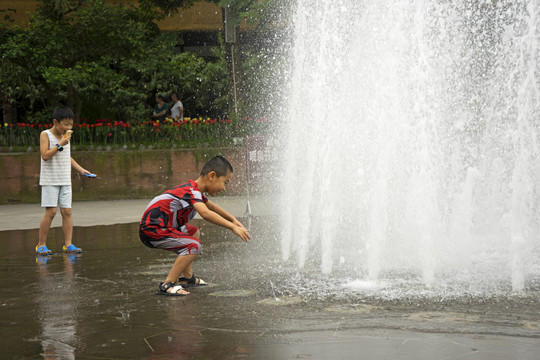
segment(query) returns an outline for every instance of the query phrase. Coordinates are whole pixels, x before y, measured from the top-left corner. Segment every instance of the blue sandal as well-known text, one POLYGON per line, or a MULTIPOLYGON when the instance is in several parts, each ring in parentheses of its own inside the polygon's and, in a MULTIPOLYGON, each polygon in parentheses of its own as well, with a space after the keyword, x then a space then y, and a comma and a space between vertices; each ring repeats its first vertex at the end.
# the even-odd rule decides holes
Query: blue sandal
POLYGON ((52 258, 52 256, 38 256, 40 255, 36 256, 36 264, 41 265, 47 265, 47 264, 52 258))
POLYGON ((41 256, 45 256, 52 255, 52 251, 48 249, 46 245, 40 247, 36 246, 35 250, 37 255, 41 256))
POLYGON ((71 245, 67 247, 64 244, 63 249, 63 251, 67 253, 82 253, 83 250, 81 248, 77 248, 75 245, 71 244, 71 245))

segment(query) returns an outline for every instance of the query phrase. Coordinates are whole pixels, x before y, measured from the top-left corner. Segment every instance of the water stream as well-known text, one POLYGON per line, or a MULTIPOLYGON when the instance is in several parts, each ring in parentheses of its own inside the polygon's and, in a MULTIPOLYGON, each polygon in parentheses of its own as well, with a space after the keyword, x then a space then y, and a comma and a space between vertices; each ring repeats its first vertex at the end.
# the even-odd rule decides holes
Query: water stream
POLYGON ((500 1, 297 0, 288 116, 279 137, 284 138, 284 176, 281 245, 282 258, 305 270, 316 269, 323 277, 338 273, 348 274, 347 288, 392 288, 396 291, 409 291, 413 285, 436 292, 469 293, 481 296, 498 292, 524 292, 537 285, 540 274, 540 149, 540 0, 500 1))

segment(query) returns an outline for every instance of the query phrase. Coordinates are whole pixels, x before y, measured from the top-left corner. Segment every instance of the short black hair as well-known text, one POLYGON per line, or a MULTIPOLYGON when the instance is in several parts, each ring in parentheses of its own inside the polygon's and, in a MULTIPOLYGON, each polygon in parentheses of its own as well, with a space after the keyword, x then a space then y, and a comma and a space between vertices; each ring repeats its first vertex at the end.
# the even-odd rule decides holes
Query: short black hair
POLYGON ((200 175, 205 177, 209 172, 214 171, 218 177, 225 176, 230 172, 233 173, 233 168, 229 161, 222 156, 215 156, 208 160, 205 164, 202 169, 200 175))
POLYGON ((72 110, 68 106, 62 105, 57 107, 56 107, 53 112, 53 119, 55 119, 58 121, 60 121, 64 119, 72 119, 76 118, 72 110))

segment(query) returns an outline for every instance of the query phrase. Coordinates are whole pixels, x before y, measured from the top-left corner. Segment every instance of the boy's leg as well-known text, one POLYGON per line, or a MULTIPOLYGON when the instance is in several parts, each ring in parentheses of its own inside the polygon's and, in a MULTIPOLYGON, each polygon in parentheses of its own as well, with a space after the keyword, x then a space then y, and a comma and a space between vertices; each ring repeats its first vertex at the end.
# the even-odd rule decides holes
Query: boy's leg
MULTIPOLYGON (((174 284, 177 280, 182 272, 184 272, 188 266, 192 266, 193 262, 197 256, 197 253, 192 255, 179 255, 175 261, 164 283, 170 282, 174 284)), ((184 290, 180 290, 176 293, 184 294, 188 294, 190 293, 184 290)))
POLYGON ((70 208, 61 208, 60 210, 62 217, 62 228, 64 236, 64 242, 66 247, 69 247, 72 243, 73 228, 72 209, 70 208))
POLYGON ((165 281, 166 282, 170 282, 174 283, 179 279, 180 275, 187 267, 192 266, 193 262, 197 256, 197 254, 190 255, 179 255, 176 259, 165 281))
POLYGON ((56 214, 57 208, 55 207, 46 207, 46 210, 44 216, 41 221, 40 226, 38 242, 37 247, 45 246, 46 244, 47 239, 51 224, 56 214))
MULTIPOLYGON (((187 267, 180 273, 179 277, 184 277, 189 279, 190 278, 193 276, 193 261, 191 261, 187 267)), ((197 239, 200 239, 200 230, 195 227, 191 227, 190 225, 190 229, 196 230, 193 234, 189 234, 192 236, 197 239)), ((178 277, 176 278, 177 280, 178 278, 178 277)))
POLYGON ((182 272, 180 275, 180 277, 183 277, 189 279, 193 276, 193 262, 191 262, 182 272))
MULTIPOLYGON (((75 251, 75 249, 66 249, 72 245, 73 228, 72 209, 72 189, 70 185, 65 185, 60 187, 59 194, 59 199, 58 199, 60 210, 62 217, 62 228, 64 235, 64 239, 65 247, 64 251, 75 251)), ((76 249, 80 251, 82 249, 76 249)))
MULTIPOLYGON (((189 226, 189 230, 185 232, 182 232, 177 229, 169 229, 169 236, 164 236, 160 239, 154 239, 148 238, 143 227, 141 229, 140 236, 144 243, 149 243, 150 247, 173 251, 178 254, 178 255, 164 283, 163 284, 171 283, 175 284, 182 273, 188 269, 192 272, 192 265, 197 255, 201 253, 202 249, 202 245, 198 239, 199 233, 197 228, 193 226, 189 226), (194 236, 196 233, 197 237, 194 236)), ((178 290, 178 294, 190 294, 184 290, 183 290, 178 290)))
POLYGON ((46 185, 41 187, 41 206, 45 208, 45 213, 40 223, 40 228, 38 240, 37 248, 44 246, 46 246, 46 243, 51 224, 56 214, 58 203, 59 194, 59 190, 60 190, 58 186, 48 186, 46 185))

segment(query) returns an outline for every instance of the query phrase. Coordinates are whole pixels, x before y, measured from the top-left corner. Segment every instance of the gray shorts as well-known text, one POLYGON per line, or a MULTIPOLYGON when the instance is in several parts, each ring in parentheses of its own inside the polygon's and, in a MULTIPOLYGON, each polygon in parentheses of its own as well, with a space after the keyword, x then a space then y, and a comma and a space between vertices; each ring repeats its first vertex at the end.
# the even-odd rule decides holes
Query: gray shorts
POLYGON ((49 207, 72 208, 72 189, 71 185, 63 185, 59 186, 51 185, 42 185, 41 207, 49 207))
POLYGON ((182 230, 170 228, 161 228, 141 226, 140 228, 139 235, 142 242, 147 246, 153 248, 157 248, 175 252, 179 255, 197 255, 202 253, 202 244, 200 240, 194 236, 199 229, 197 227, 187 223, 182 229, 182 230), (159 231, 160 235, 156 236, 159 231))
POLYGON ((200 240, 192 237, 183 237, 179 238, 173 237, 168 237, 153 241, 151 243, 153 247, 166 250, 175 252, 179 255, 198 255, 202 253, 202 244, 200 240))

